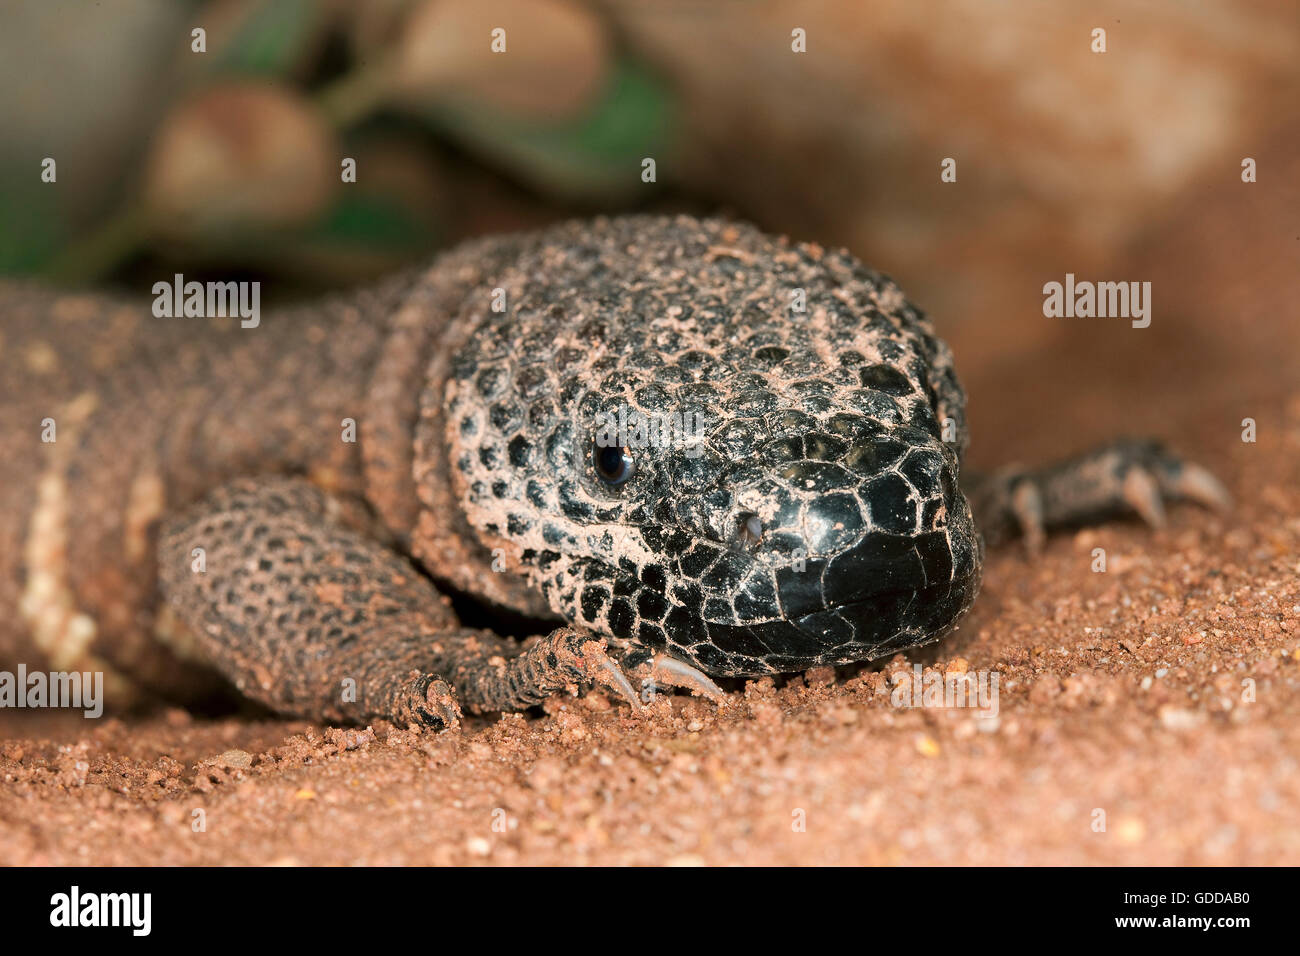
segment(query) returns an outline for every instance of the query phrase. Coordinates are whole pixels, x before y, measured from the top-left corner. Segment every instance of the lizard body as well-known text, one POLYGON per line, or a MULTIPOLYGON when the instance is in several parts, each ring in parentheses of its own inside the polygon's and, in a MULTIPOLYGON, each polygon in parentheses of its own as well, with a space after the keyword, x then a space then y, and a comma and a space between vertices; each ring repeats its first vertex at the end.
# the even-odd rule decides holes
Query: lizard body
MULTIPOLYGON (((0 652, 6 660, 47 659, 55 669, 104 669, 120 686, 182 696, 208 688, 213 667, 249 696, 282 711, 338 721, 381 717, 446 727, 461 711, 522 708, 570 685, 602 682, 637 704, 628 673, 717 695, 709 676, 746 676, 872 659, 936 639, 953 626, 977 594, 983 545, 960 476, 968 434, 950 351, 893 282, 843 253, 771 238, 746 225, 689 218, 625 217, 464 244, 423 272, 396 277, 371 289, 265 315, 254 330, 230 320, 156 319, 144 305, 2 285, 4 397, 0 430, 9 453, 0 463, 0 652), (459 622, 446 595, 454 591, 535 622, 539 637, 523 644, 459 622)), ((1150 444, 1130 441, 1039 472, 1007 472, 970 490, 982 527, 999 537, 1132 509, 1158 522, 1162 495, 1221 503, 1224 494, 1209 475, 1150 444)))

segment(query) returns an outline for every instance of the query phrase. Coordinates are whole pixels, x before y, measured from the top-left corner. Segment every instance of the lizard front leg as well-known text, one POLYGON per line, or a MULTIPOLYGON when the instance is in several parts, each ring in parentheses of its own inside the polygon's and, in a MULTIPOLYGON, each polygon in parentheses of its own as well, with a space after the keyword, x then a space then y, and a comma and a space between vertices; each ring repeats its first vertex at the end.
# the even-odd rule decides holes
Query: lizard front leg
POLYGON ((379 717, 441 729, 458 724, 461 705, 472 710, 506 710, 527 707, 570 685, 600 682, 637 704, 628 680, 604 652, 603 641, 562 628, 523 647, 490 632, 461 627, 447 599, 402 556, 366 530, 365 512, 298 479, 236 480, 166 525, 160 543, 161 586, 176 615, 193 631, 201 653, 244 694, 276 710, 322 720, 363 721, 379 717))
POLYGON ((1133 512, 1157 528, 1165 523, 1163 499, 1191 500, 1222 511, 1231 503, 1228 493, 1207 470, 1167 452, 1157 441, 1145 439, 1122 439, 1065 461, 1037 469, 1009 468, 972 482, 965 488, 979 528, 989 543, 997 543, 1019 532, 1032 550, 1041 546, 1045 533, 1052 528, 1101 520, 1133 512))

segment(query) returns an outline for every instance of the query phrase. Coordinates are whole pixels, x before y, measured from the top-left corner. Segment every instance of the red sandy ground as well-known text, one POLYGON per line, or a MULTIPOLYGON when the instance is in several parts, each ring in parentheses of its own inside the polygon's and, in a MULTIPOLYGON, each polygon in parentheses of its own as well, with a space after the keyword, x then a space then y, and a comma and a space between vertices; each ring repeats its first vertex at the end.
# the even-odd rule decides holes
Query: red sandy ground
POLYGON ((688 697, 662 698, 640 719, 598 695, 552 700, 542 716, 507 716, 440 737, 378 727, 343 731, 293 721, 201 720, 177 710, 89 723, 67 715, 0 713, 0 862, 22 864, 721 863, 1084 863, 1157 864, 1300 863, 1300 452, 1300 380, 1293 225, 1208 194, 1109 277, 1155 282, 1154 322, 1144 331, 1113 320, 1049 320, 1024 308, 947 327, 971 396, 978 464, 1047 459, 1117 433, 1155 433, 1219 473, 1238 499, 1234 512, 1221 516, 1178 505, 1161 532, 1123 521, 1053 538, 1037 560, 1011 545, 989 555, 983 595, 958 632, 939 645, 879 667, 748 683, 720 707, 688 697), (916 661, 944 670, 994 670, 1000 675, 1000 715, 982 722, 969 710, 899 709, 890 705, 890 678, 916 661), (1258 420, 1258 443, 1240 441, 1244 417, 1258 420), (1028 337, 1048 340, 1030 356, 1010 346, 1028 337), (1092 571, 1094 547, 1107 554, 1106 573, 1092 571))

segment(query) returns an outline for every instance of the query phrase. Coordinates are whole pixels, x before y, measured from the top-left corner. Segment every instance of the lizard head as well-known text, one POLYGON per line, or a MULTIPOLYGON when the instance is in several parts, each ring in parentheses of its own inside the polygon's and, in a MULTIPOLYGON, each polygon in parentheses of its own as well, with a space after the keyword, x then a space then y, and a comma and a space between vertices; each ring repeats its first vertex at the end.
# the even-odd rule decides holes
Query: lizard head
POLYGON ((939 637, 970 604, 979 583, 979 541, 957 479, 965 435, 962 394, 947 349, 889 279, 866 269, 851 256, 772 239, 749 227, 718 221, 639 217, 560 226, 541 234, 498 280, 508 306, 499 313, 484 311, 452 364, 446 403, 452 470, 469 523, 488 547, 503 547, 557 613, 575 626, 658 649, 714 674, 751 675, 866 660, 939 637))

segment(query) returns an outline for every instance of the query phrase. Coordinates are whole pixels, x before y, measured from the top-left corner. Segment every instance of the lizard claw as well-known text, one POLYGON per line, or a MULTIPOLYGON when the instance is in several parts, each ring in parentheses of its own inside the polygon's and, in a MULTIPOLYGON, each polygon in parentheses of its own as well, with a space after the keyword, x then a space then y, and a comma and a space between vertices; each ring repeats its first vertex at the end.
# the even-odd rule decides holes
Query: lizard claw
POLYGON ((703 672, 693 666, 662 654, 658 654, 650 665, 650 680, 658 684, 679 687, 708 698, 716 703, 722 703, 727 695, 703 672))
POLYGON ((1130 467, 1124 478, 1123 495, 1126 502, 1149 524, 1155 527, 1164 527, 1164 510, 1162 498, 1189 500, 1216 511, 1225 511, 1231 507, 1232 499, 1225 487, 1205 468, 1183 460, 1157 447, 1147 451, 1148 460, 1130 467))
POLYGON ((1206 469, 1193 463, 1183 462, 1176 475, 1169 480, 1169 486, 1172 492, 1182 497, 1196 502, 1215 510, 1224 511, 1231 507, 1232 499, 1225 487, 1206 469))
POLYGON ((1036 485, 1029 481, 1023 481, 1016 486, 1010 497, 1010 508, 1019 528, 1027 550, 1032 556, 1041 552, 1046 538, 1042 496, 1036 485))
POLYGON ((585 675, 589 680, 602 685, 627 701, 635 713, 640 713, 642 709, 640 701, 631 683, 621 668, 606 652, 600 641, 588 641, 583 645, 580 653, 584 664, 585 675))
POLYGON ((1122 493, 1123 500, 1152 528, 1163 528, 1167 522, 1159 485, 1150 473, 1141 467, 1132 467, 1123 478, 1122 493))

